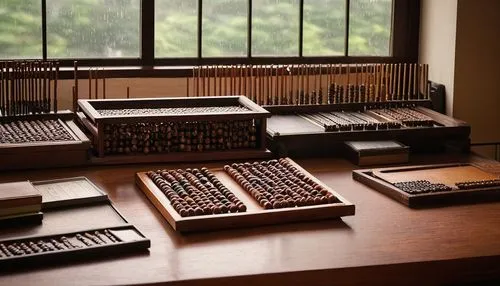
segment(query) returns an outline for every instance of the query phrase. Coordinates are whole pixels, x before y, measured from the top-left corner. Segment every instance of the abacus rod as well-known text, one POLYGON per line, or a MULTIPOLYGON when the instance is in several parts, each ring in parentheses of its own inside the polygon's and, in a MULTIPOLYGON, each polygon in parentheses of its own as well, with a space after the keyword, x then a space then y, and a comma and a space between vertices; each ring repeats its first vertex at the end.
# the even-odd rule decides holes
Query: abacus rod
MULTIPOLYGON (((106 99, 106 76, 104 68, 100 71, 102 71, 101 76, 102 74, 103 82, 103 90, 102 88, 103 95, 103 99, 106 99)), ((187 91, 189 97, 189 77, 187 77, 187 91)))
MULTIPOLYGON (((78 85, 78 61, 74 61, 74 82, 76 99, 78 102, 79 97, 78 94, 79 90, 78 85)), ((74 105, 76 108, 76 103, 74 105)))
POLYGON ((397 88, 397 100, 401 100, 401 63, 399 63, 397 67, 398 67, 398 71, 397 88))
POLYGON ((92 68, 89 67, 89 80, 88 84, 89 92, 89 99, 92 99, 92 68))
POLYGON ((98 86, 99 80, 99 72, 98 74, 99 69, 97 68, 96 67, 94 71, 95 79, 95 98, 98 99, 99 99, 99 90, 98 86))
MULTIPOLYGON (((59 69, 59 62, 56 62, 55 72, 54 91, 54 113, 57 113, 58 109, 58 87, 59 69)), ((77 100, 78 98, 78 91, 76 90, 77 100)))
POLYGON ((403 79, 402 86, 403 84, 402 94, 403 100, 405 99, 406 89, 406 82, 407 76, 406 78, 407 73, 406 75, 407 69, 407 65, 408 64, 404 63, 403 68, 403 79))
POLYGON ((207 82, 207 96, 210 96, 211 95, 210 90, 211 92, 211 66, 207 66, 205 76, 206 74, 207 82))
POLYGON ((53 79, 53 63, 51 62, 48 63, 49 68, 48 77, 49 75, 48 86, 48 101, 46 106, 48 111, 46 112, 50 112, 52 103, 51 94, 52 90, 51 89, 51 82, 53 79))

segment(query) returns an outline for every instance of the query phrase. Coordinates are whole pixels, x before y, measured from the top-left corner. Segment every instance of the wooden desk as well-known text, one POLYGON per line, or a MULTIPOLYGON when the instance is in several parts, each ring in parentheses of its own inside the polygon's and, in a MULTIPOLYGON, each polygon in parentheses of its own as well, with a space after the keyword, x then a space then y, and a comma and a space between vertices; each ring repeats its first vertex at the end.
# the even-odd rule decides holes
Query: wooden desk
MULTIPOLYGON (((134 183, 135 171, 155 169, 160 165, 135 165, 17 172, 0 174, 0 182, 30 179, 37 180, 77 176, 86 176, 108 193, 118 209, 150 239, 152 244, 149 253, 122 257, 115 259, 96 260, 67 265, 47 266, 0 274, 0 285, 109 284, 153 284, 165 282, 181 285, 195 284, 200 285, 330 285, 334 284, 409 285, 453 284, 473 281, 500 280, 500 203, 489 203, 418 210, 412 210, 352 180, 350 171, 355 167, 346 161, 337 159, 305 159, 296 161, 356 205, 356 215, 339 220, 334 220, 202 233, 182 234, 174 232, 134 183)), ((441 163, 450 162, 449 156, 422 157, 413 163, 441 163)), ((176 168, 188 165, 169 165, 176 168)), ((218 164, 204 164, 210 167, 218 164)), ((465 162, 470 158, 460 158, 465 162)))

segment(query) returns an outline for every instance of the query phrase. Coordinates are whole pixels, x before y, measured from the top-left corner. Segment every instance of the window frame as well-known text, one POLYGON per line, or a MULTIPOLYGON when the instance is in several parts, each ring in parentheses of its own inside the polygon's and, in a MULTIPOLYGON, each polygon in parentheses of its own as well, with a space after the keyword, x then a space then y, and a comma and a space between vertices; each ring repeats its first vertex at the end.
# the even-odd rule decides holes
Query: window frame
MULTIPOLYGON (((67 59, 49 58, 49 60, 57 60, 62 67, 73 67, 76 60, 81 67, 106 67, 106 75, 110 77, 181 77, 190 76, 191 66, 202 65, 239 65, 294 64, 355 63, 377 63, 418 62, 420 4, 420 0, 393 0, 392 26, 390 48, 390 56, 348 56, 350 0, 346 0, 345 50, 343 56, 303 56, 303 47, 304 0, 299 0, 299 35, 298 39, 299 51, 298 56, 287 57, 277 56, 252 56, 252 0, 248 1, 247 57, 202 57, 202 18, 203 0, 198 0, 197 57, 181 58, 155 58, 155 35, 154 31, 155 21, 155 0, 141 0, 140 19, 141 49, 139 58, 79 58, 67 59)), ((42 59, 47 60, 47 21, 46 0, 41 0, 42 10, 42 59)), ((86 69, 84 68, 78 72, 85 76, 86 69)), ((63 78, 71 78, 72 74, 68 72, 63 78)), ((66 69, 62 68, 63 74, 66 69)))

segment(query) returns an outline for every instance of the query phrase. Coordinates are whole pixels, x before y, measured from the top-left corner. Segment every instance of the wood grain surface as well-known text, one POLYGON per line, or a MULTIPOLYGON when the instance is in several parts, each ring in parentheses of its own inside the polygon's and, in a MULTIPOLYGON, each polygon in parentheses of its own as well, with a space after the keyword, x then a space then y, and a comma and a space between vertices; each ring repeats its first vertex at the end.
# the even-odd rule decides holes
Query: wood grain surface
MULTIPOLYGON (((323 182, 348 198, 356 207, 356 215, 341 219, 199 233, 181 234, 173 230, 135 184, 134 173, 159 168, 201 167, 201 164, 106 166, 97 167, 1 173, 0 181, 39 180, 79 176, 86 176, 106 192, 122 214, 152 240, 149 254, 127 256, 119 260, 111 259, 52 267, 44 266, 17 272, 3 273, 0 277, 0 285, 62 285, 157 284, 190 285, 434 285, 455 285, 461 283, 500 280, 500 203, 491 203, 413 210, 351 179, 351 172, 355 166, 343 160, 321 158, 295 161, 323 182)), ((469 157, 455 158, 435 155, 427 157, 413 157, 411 164, 425 164, 461 162, 471 161, 469 157)))

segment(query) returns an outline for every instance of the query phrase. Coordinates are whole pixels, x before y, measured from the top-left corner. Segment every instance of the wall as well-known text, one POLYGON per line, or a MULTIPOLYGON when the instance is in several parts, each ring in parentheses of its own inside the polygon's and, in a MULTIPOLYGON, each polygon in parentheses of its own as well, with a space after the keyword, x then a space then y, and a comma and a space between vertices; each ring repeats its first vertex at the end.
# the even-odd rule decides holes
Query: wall
POLYGON ((419 57, 420 63, 426 63, 430 65, 429 72, 429 80, 444 84, 446 87, 446 111, 448 115, 453 115, 454 90, 455 58, 455 42, 457 18, 457 4, 458 0, 421 0, 420 38, 419 57))
POLYGON ((472 125, 472 142, 485 142, 500 141, 500 89, 498 88, 500 79, 500 69, 498 64, 500 60, 500 18, 499 14, 500 8, 500 0, 459 0, 457 15, 458 19, 457 28, 454 92, 453 108, 455 117, 465 120, 472 125))

